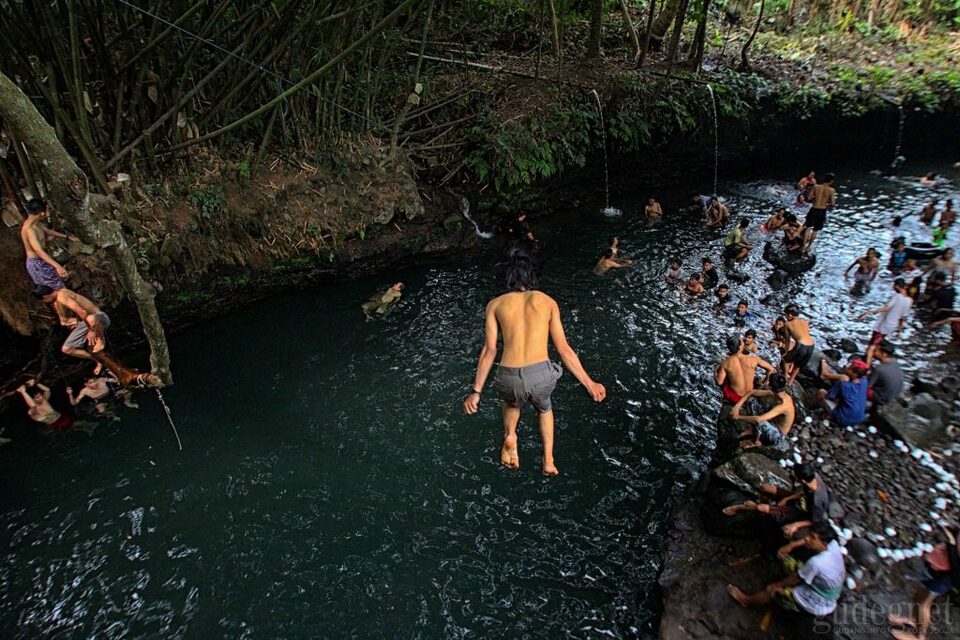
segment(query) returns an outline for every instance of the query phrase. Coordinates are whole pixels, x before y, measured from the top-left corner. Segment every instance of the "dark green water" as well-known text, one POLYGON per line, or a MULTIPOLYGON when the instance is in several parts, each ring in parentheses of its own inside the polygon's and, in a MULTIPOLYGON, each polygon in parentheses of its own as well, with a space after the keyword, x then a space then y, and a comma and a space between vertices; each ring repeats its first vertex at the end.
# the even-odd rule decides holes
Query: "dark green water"
MULTIPOLYGON (((457 404, 472 377, 481 340, 483 304, 500 290, 489 269, 497 257, 492 244, 457 260, 274 298, 172 340, 177 385, 166 391, 186 449, 179 454, 156 398, 141 394, 139 410, 124 410, 121 422, 103 425, 90 437, 76 435, 0 450, 4 481, 0 536, 0 637, 198 638, 651 636, 656 630, 656 581, 671 494, 705 466, 719 397, 710 377, 730 320, 713 314, 710 301, 689 302, 661 283, 665 262, 676 253, 687 257, 685 270, 704 255, 719 255, 719 239, 676 215, 657 228, 645 229, 635 218, 646 194, 613 199, 626 216, 605 221, 592 206, 535 226, 550 256, 542 287, 561 303, 568 336, 591 374, 608 387, 608 402, 595 406, 568 373, 556 390, 558 479, 539 476, 540 446, 532 414, 525 413, 520 426, 521 470, 513 473, 497 464, 501 430, 495 393, 488 387, 479 417, 463 417, 457 404), (365 324, 359 306, 369 293, 399 278, 409 287, 400 308, 384 322, 365 324), (639 267, 598 278, 590 270, 609 233, 620 233, 624 253, 639 258, 639 267)), ((890 215, 915 210, 931 191, 857 172, 841 177, 841 205, 822 238, 818 268, 775 294, 774 305, 794 298, 815 317, 815 335, 822 341, 869 336, 870 322, 852 323, 852 316, 887 299, 890 279, 885 273, 865 299, 848 296, 841 272, 862 249, 874 244, 887 254, 890 215)), ((722 186, 734 216, 765 217, 782 182, 722 186)), ((754 276, 733 293, 750 299, 765 331, 779 307, 759 304, 770 291, 758 251, 747 270, 754 276)), ((936 356, 947 336, 938 333, 920 340, 923 358, 936 356)))

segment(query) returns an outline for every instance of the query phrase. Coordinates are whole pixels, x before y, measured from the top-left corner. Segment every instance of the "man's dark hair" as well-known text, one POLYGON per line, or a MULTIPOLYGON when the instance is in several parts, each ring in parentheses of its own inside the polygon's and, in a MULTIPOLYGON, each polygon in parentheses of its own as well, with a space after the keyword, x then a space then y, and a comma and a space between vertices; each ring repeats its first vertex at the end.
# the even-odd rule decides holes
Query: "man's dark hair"
POLYGON ((887 339, 882 339, 876 346, 883 352, 891 356, 896 356, 896 349, 894 345, 887 339))
POLYGON ((786 306, 784 310, 785 315, 791 315, 798 316, 800 315, 800 311, 799 307, 795 304, 791 303, 786 306))
POLYGON ((810 533, 814 534, 825 544, 830 545, 828 544, 836 539, 836 534, 827 522, 820 522, 818 523, 814 523, 810 530, 810 533))
POLYGON ((609 236, 608 242, 611 246, 614 242, 619 240, 619 237, 615 235, 611 236, 609 236))
POLYGON ((31 290, 31 296, 37 299, 42 299, 51 294, 55 291, 50 287, 46 285, 36 284, 31 290))
POLYGON ((952 251, 952 248, 947 248, 942 250, 939 255, 938 257, 941 258, 946 258, 948 254, 948 252, 952 251))
POLYGON ((704 257, 702 260, 702 264, 706 264, 708 263, 712 264, 712 259, 708 257, 704 257))
POLYGON ((736 354, 740 351, 741 345, 741 338, 739 334, 735 334, 727 338, 726 342, 726 346, 729 354, 732 355, 736 354))
POLYGON ((677 257, 675 257, 671 259, 671 264, 674 263, 675 263, 681 266, 683 264, 681 259, 677 257))
POLYGON ((824 182, 826 183, 830 183, 834 181, 835 177, 834 173, 827 173, 824 178, 824 182))
POLYGON ((748 301, 745 299, 740 299, 737 304, 738 306, 742 305, 747 306, 749 306, 748 301))
POLYGON ((770 388, 773 392, 778 393, 783 392, 786 388, 786 378, 784 374, 778 372, 771 375, 769 381, 770 388))
POLYGON ((894 280, 893 286, 898 289, 902 289, 906 287, 906 283, 904 278, 900 277, 899 277, 894 280))
POLYGON ((521 242, 514 245, 507 252, 507 262, 503 265, 505 281, 508 291, 520 291, 536 289, 539 281, 540 269, 539 261, 532 248, 526 243, 521 242))
POLYGON ((753 329, 749 329, 744 333, 744 337, 749 337, 756 338, 757 334, 757 332, 753 329))
POLYGON ((902 220, 902 216, 898 216, 900 215, 894 217, 892 221, 892 226, 897 227, 901 226, 902 220))
POLYGON ((794 474, 797 479, 803 482, 810 482, 814 480, 816 476, 816 471, 814 467, 811 463, 802 463, 794 466, 794 474))
POLYGON ((25 210, 28 215, 32 215, 44 212, 46 209, 46 203, 41 199, 33 198, 25 202, 24 207, 25 210))
POLYGON ((742 218, 739 222, 739 226, 742 228, 746 228, 749 224, 750 220, 746 218, 742 218))
POLYGON ((722 283, 718 285, 717 289, 720 290, 728 290, 729 292, 729 287, 726 283, 722 283))
POLYGON ((790 223, 797 222, 798 220, 797 216, 795 214, 791 213, 787 213, 785 217, 786 222, 790 223))
POLYGON ((613 258, 613 250, 609 248, 608 248, 603 252, 602 257, 606 259, 610 259, 613 258))

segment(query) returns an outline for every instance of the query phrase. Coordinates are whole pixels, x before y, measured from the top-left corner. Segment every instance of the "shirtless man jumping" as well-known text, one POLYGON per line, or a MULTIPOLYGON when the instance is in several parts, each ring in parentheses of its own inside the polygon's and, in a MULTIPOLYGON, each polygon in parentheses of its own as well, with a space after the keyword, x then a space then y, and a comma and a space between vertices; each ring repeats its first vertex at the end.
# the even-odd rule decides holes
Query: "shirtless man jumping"
POLYGON ((34 298, 52 306, 56 312, 62 326, 70 327, 71 331, 61 348, 63 353, 80 358, 95 359, 92 354, 102 351, 105 346, 105 331, 110 325, 110 317, 95 304, 85 297, 65 288, 54 290, 46 285, 37 285, 31 292, 34 298))
POLYGON ((592 380, 582 366, 577 355, 566 340, 557 303, 547 295, 537 290, 538 276, 534 262, 525 249, 512 249, 505 275, 508 292, 494 299, 487 305, 485 317, 485 340, 479 359, 474 384, 463 403, 464 412, 469 415, 477 413, 482 390, 497 356, 499 332, 503 333, 504 350, 497 376, 496 383, 503 401, 502 416, 505 436, 501 452, 501 463, 510 468, 520 468, 516 433, 522 403, 528 402, 536 408, 543 445, 543 474, 558 475, 553 456, 554 419, 550 396, 562 372, 561 366, 549 360, 548 337, 552 342, 564 365, 585 388, 596 403, 606 398, 605 386, 592 380))
POLYGON ((26 269, 34 284, 47 286, 54 290, 58 290, 64 288, 63 280, 69 277, 68 271, 58 262, 46 252, 46 241, 51 237, 68 239, 67 235, 47 228, 44 223, 48 216, 46 206, 41 200, 34 199, 27 201, 25 207, 28 216, 21 226, 20 234, 26 257, 26 269))
POLYGON ((800 311, 796 304, 789 304, 784 310, 784 314, 787 321, 784 326, 784 330, 794 342, 794 346, 783 356, 782 361, 787 379, 787 387, 792 386, 799 372, 808 364, 813 353, 814 340, 810 334, 809 323, 799 317, 800 311))
POLYGON ((768 377, 776 371, 774 367, 759 357, 743 353, 743 341, 740 335, 733 335, 728 338, 726 344, 729 355, 717 366, 715 373, 715 382, 721 386, 725 402, 736 405, 741 399, 751 393, 754 388, 757 366, 766 371, 768 377))

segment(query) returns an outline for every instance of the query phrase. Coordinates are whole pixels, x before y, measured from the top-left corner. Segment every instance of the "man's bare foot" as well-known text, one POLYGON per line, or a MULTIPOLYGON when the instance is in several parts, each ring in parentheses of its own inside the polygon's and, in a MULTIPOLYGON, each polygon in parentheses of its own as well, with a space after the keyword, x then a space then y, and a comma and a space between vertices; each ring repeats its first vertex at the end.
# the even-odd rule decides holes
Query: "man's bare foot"
POLYGON ((889 623, 893 625, 903 625, 913 627, 917 626, 915 622, 912 618, 891 614, 888 618, 889 623))
POLYGON ((97 339, 92 346, 92 353, 98 353, 104 350, 105 346, 105 341, 102 339, 97 339))
POLYGON ((730 584, 727 589, 729 594, 738 602, 741 606, 746 608, 748 605, 747 596, 744 592, 734 585, 730 584))
POLYGON ((102 372, 104 368, 103 364, 98 362, 95 367, 93 371, 94 375, 100 375, 102 372))
POLYGON ((505 436, 501 452, 501 461, 503 465, 509 468, 515 469, 519 469, 519 461, 517 445, 517 435, 505 436))
POLYGON ((544 461, 542 473, 546 476, 555 476, 559 474, 559 471, 553 462, 548 463, 544 461))

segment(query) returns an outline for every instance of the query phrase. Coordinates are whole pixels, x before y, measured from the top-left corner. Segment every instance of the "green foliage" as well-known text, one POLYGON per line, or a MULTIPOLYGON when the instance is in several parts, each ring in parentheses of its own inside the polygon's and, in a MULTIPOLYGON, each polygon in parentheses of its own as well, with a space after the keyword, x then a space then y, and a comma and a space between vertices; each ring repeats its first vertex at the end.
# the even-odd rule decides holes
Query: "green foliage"
POLYGON ((251 177, 251 169, 249 161, 245 160, 237 164, 237 174, 239 181, 243 184, 247 184, 251 177))
POLYGON ((201 216, 204 220, 209 220, 225 210, 226 206, 223 189, 218 185, 205 185, 192 190, 188 193, 187 198, 190 205, 196 210, 200 212, 201 216))

